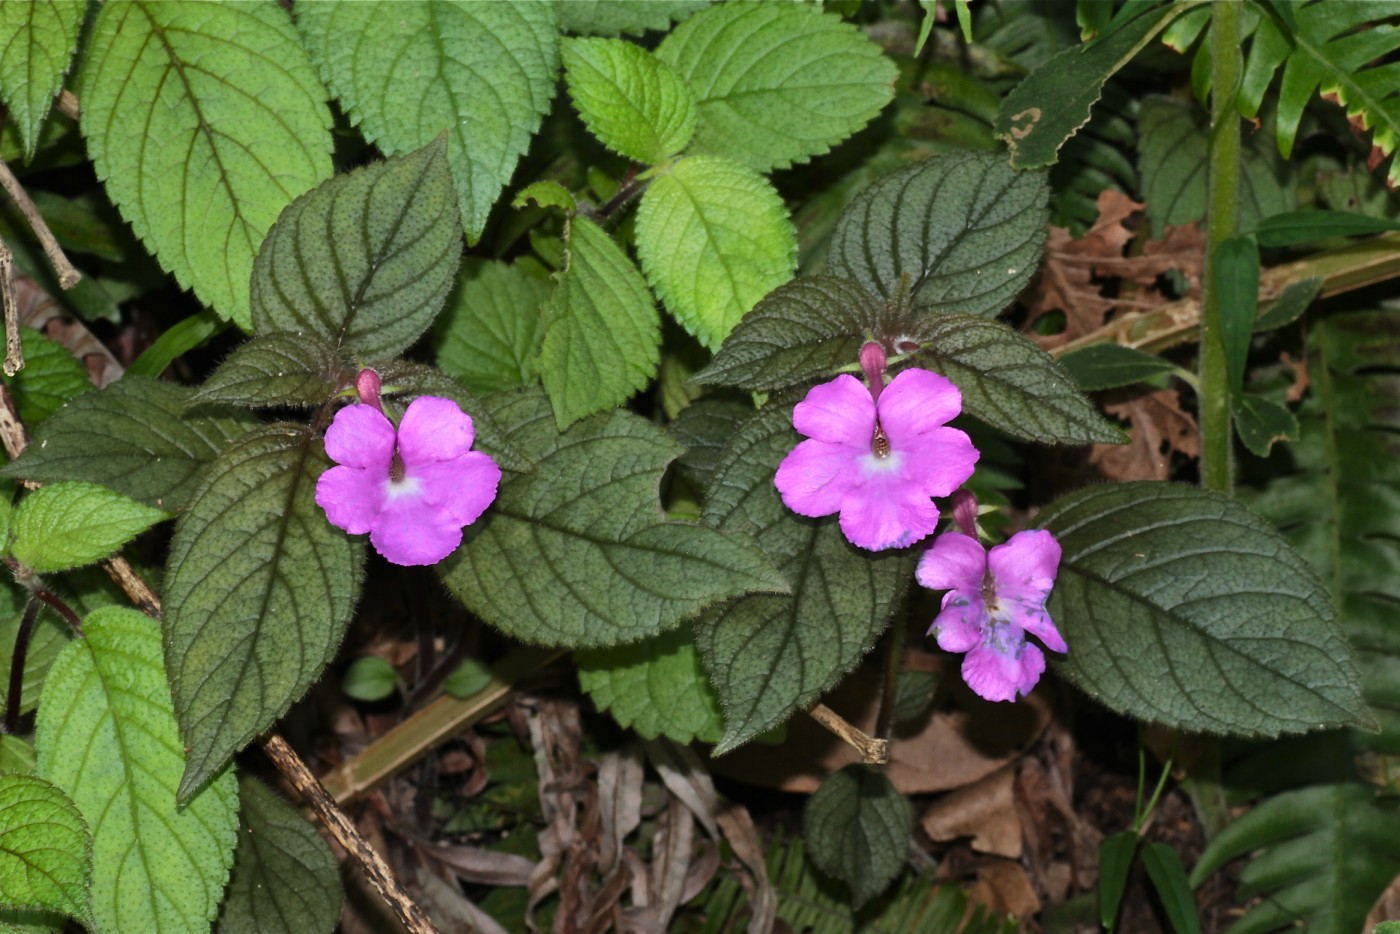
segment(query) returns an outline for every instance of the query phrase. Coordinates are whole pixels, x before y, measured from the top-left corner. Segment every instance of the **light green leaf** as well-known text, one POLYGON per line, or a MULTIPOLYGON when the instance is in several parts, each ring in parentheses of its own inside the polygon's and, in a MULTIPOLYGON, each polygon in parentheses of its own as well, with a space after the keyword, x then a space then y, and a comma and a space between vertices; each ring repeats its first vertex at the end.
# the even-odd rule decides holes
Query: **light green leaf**
MULTIPOLYGON (((372 359, 399 354, 429 327, 451 289, 461 253, 461 241, 443 142, 439 140, 400 158, 390 158, 327 181, 292 204, 278 219, 259 250, 252 274, 252 323, 258 333, 305 332, 322 337, 343 352, 372 359)), ((336 10, 361 4, 326 4, 336 10)))
POLYGON ((193 406, 205 403, 263 407, 320 405, 334 396, 341 380, 341 367, 334 349, 317 333, 274 332, 258 335, 235 350, 192 396, 187 404, 193 406))
POLYGON ((796 267, 796 235, 780 196, 765 177, 736 163, 713 157, 684 158, 650 183, 636 217, 637 251, 647 277, 678 322, 710 349, 717 349, 743 315, 770 290, 790 279, 796 267))
POLYGON ((757 542, 780 572, 795 585, 792 595, 751 595, 705 614, 694 624, 697 644, 712 684, 723 705, 726 729, 716 753, 721 754, 786 721, 792 712, 811 703, 839 682, 875 644, 913 576, 912 550, 865 552, 847 542, 834 516, 818 520, 799 517, 783 505, 771 480, 778 464, 799 439, 791 426, 790 406, 771 403, 736 431, 712 481, 704 513, 706 523, 757 542))
POLYGON ((1310 566, 1268 523, 1234 500, 1193 487, 1154 483, 1124 483, 1089 488, 1054 502, 1034 522, 1055 534, 1063 550, 1059 576, 1047 606, 1070 650, 1056 668, 1092 697, 1122 714, 1183 729, 1246 736, 1271 736, 1349 724, 1368 726, 1374 721, 1362 700, 1353 654, 1336 622, 1330 596, 1310 566))
POLYGON ((22 564, 38 573, 50 573, 95 563, 111 555, 142 532, 169 516, 164 511, 144 505, 106 487, 89 483, 68 482, 46 485, 23 496, 10 522, 11 554, 22 564))
POLYGON ((381 0, 373 2, 303 4, 297 8, 298 23, 323 77, 367 138, 388 155, 403 154, 427 145, 446 129, 448 136, 447 156, 456 186, 460 218, 472 243, 482 234, 489 211, 541 121, 553 95, 559 54, 554 4, 548 2, 462 3, 437 0, 409 3, 381 0))
POLYGON ((29 0, 0 4, 0 37, 5 37, 0 48, 0 96, 24 143, 24 156, 27 162, 34 157, 43 124, 71 63, 86 6, 82 0, 29 0))
POLYGON ((466 699, 485 689, 492 682, 492 674, 489 666, 474 658, 467 658, 442 681, 442 691, 459 699, 466 699))
POLYGON ((660 358, 660 319, 646 283, 629 258, 604 230, 586 218, 574 217, 566 224, 566 265, 543 311, 545 335, 537 365, 561 430, 587 416, 619 405, 654 377, 660 358))
POLYGON ((0 736, 0 771, 20 775, 29 775, 34 772, 35 754, 31 743, 22 737, 7 734, 0 736))
POLYGON ((590 132, 612 150, 637 162, 656 164, 686 147, 694 133, 696 118, 696 97, 684 80, 671 66, 634 43, 615 39, 589 38, 567 40, 562 48, 565 76, 573 103, 590 132))
POLYGON ((272 425, 251 432, 223 452, 209 468, 176 527, 167 564, 163 626, 168 671, 187 761, 179 793, 187 801, 239 748, 272 725, 317 678, 336 653, 356 600, 363 559, 363 544, 332 527, 314 501, 315 481, 326 465, 321 438, 302 426, 272 425))
POLYGON ((852 763, 826 778, 808 802, 804 815, 804 831, 809 857, 819 869, 845 883, 850 888, 855 906, 860 907, 884 890, 902 870, 909 851, 913 820, 913 807, 878 768, 852 763))
POLYGON ((600 710, 609 712, 621 726, 631 728, 648 740, 664 735, 677 743, 718 742, 724 729, 719 702, 703 671, 690 626, 684 625, 677 629, 631 645, 575 653, 580 684, 600 710))
POLYGON ((70 400, 95 389, 89 375, 82 363, 64 346, 27 327, 21 327, 21 347, 27 365, 13 377, 3 378, 13 393, 21 419, 32 431, 70 400))
POLYGON ((331 934, 339 920, 343 894, 338 863, 330 849, 307 819, 294 806, 253 778, 239 776, 240 824, 230 884, 215 930, 220 934, 331 934))
POLYGON ((1137 349, 1115 344, 1096 344, 1059 356, 1058 362, 1084 391, 1097 391, 1131 385, 1158 377, 1173 371, 1176 367, 1170 361, 1137 349))
POLYGON ((541 208, 557 208, 571 216, 577 209, 577 201, 567 187, 558 182, 548 179, 543 179, 532 183, 520 190, 512 201, 512 206, 518 208, 526 207, 532 200, 541 208))
POLYGON ((179 357, 191 351, 202 347, 229 327, 230 323, 219 318, 216 313, 205 309, 190 316, 166 329, 126 370, 126 375, 158 378, 179 357))
POLYGON ((807 4, 737 4, 715 5, 687 19, 664 39, 655 53, 687 79, 699 100, 699 117, 694 148, 735 160, 763 173, 806 161, 859 131, 892 100, 896 66, 854 26, 807 4))
POLYGON ((1044 173, 1013 171, 1000 156, 982 153, 956 153, 935 157, 882 177, 849 204, 834 228, 828 258, 829 273, 848 278, 886 299, 895 295, 901 278, 907 275, 915 309, 921 312, 958 313, 994 316, 1009 304, 1035 273, 1046 237, 1048 187, 1044 173))
POLYGON ((247 413, 209 407, 185 413, 192 391, 188 388, 148 378, 127 376, 103 390, 76 398, 38 429, 32 442, 15 462, 6 466, 0 474, 42 482, 77 481, 100 483, 147 505, 171 511, 183 508, 192 494, 201 469, 231 441, 257 424, 247 413))
POLYGON ((361 657, 355 660, 346 671, 342 683, 342 688, 347 695, 358 700, 373 702, 382 700, 392 695, 395 690, 398 676, 393 666, 386 660, 378 656, 371 655, 361 657))
POLYGON ((622 33, 637 34, 651 30, 663 30, 669 28, 672 22, 682 20, 708 5, 712 0, 555 0, 561 31, 583 35, 616 35, 622 33))
POLYGON ((285 10, 276 4, 226 2, 210 6, 138 0, 100 6, 80 76, 81 127, 98 175, 136 234, 195 297, 246 329, 251 327, 247 284, 255 252, 280 212, 298 196, 331 175, 331 118, 322 88, 285 10))
POLYGON ((459 273, 458 284, 434 330, 434 343, 439 367, 474 391, 487 392, 528 385, 536 381, 533 359, 540 332, 541 307, 551 292, 548 280, 525 271, 520 265, 468 258, 459 273))
POLYGON ((238 798, 233 770, 225 770, 180 807, 175 795, 184 761, 161 657, 161 634, 156 622, 133 610, 115 607, 95 611, 84 622, 84 637, 69 644, 52 668, 37 715, 36 738, 39 775, 69 794, 92 833, 92 881, 88 900, 98 931, 207 932, 222 900, 236 841, 238 798))
POLYGON ((1298 419, 1285 406, 1266 398, 1251 394, 1244 394, 1234 400, 1232 407, 1233 416, 1240 439, 1251 452, 1259 457, 1268 457, 1274 442, 1297 440, 1299 432, 1298 419))
POLYGON ((437 567, 451 590, 474 613, 516 638, 543 644, 596 647, 632 642, 666 631, 713 603, 750 591, 785 591, 787 583, 748 539, 702 526, 665 520, 657 497, 662 472, 680 451, 656 425, 627 412, 615 411, 591 417, 560 434, 542 392, 525 390, 484 400, 487 413, 506 430, 506 440, 537 464, 532 473, 506 475, 491 509, 467 531, 463 546, 437 567))
POLYGON ((87 898, 91 841, 86 824, 76 806, 62 790, 38 777, 0 773, 0 900, 6 907, 57 911, 81 921, 90 921, 87 898))

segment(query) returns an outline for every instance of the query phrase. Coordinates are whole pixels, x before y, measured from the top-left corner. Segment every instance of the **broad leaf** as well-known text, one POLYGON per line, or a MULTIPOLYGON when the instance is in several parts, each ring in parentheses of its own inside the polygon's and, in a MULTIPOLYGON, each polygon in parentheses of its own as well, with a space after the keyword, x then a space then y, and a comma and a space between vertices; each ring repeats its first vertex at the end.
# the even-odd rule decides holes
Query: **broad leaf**
POLYGON ((8 735, 0 735, 0 771, 20 775, 32 775, 34 771, 35 757, 32 744, 20 736, 8 735))
POLYGON ((530 642, 580 647, 617 645, 660 634, 716 602, 750 591, 784 592, 788 584, 746 537, 725 534, 703 526, 665 520, 657 498, 661 473, 680 451, 653 423, 617 410, 591 417, 560 434, 546 400, 540 392, 526 390, 485 401, 487 413, 506 430, 506 440, 535 462, 532 473, 505 476, 495 503, 467 532, 463 547, 437 567, 452 591, 474 613, 513 636, 530 642))
POLYGON ((566 225, 566 264, 543 311, 545 334, 537 365, 561 429, 589 415, 620 405, 654 377, 660 357, 660 319, 647 284, 632 262, 608 234, 586 217, 572 217, 566 225))
POLYGON ((662 42, 655 53, 688 80, 699 101, 699 118, 694 149, 730 158, 763 173, 805 161, 858 132, 892 100, 896 68, 862 32, 840 18, 807 5, 739 3, 713 6, 696 14, 674 29, 662 42))
POLYGON ((805 810, 803 827, 810 859, 822 871, 844 882, 850 888, 855 906, 860 907, 884 890, 903 868, 909 851, 913 820, 912 805, 878 768, 852 763, 828 777, 810 799, 805 810))
POLYGON ((829 273, 849 278, 885 299, 895 295, 902 277, 908 277, 915 308, 921 312, 960 313, 993 316, 1006 307, 1036 271, 1046 236, 1048 187, 1043 173, 1013 171, 1001 157, 980 153, 959 153, 939 156, 883 176, 849 204, 833 231, 828 260, 829 273))
POLYGON ((833 516, 818 521, 798 516, 783 506, 771 479, 779 463, 799 439, 791 424, 791 408, 773 403, 738 429, 713 477, 703 516, 709 525, 756 540, 773 563, 793 585, 792 595, 751 595, 708 613, 695 623, 696 641, 712 684, 723 705, 726 730, 716 751, 719 755, 786 721, 794 711, 808 705, 838 683, 873 646, 912 579, 913 555, 908 551, 865 552, 848 543, 833 516))
POLYGON ((355 603, 363 558, 362 544, 330 526, 314 499, 314 485, 326 464, 320 437, 299 426, 273 425, 253 431, 223 452, 208 470, 187 511, 179 519, 171 545, 165 584, 165 656, 187 761, 179 792, 186 801, 242 746, 272 725, 317 678, 336 652, 355 603))
POLYGON ((33 0, 29 2, 0 4, 0 36, 6 36, 4 50, 0 57, 0 96, 23 141, 25 161, 33 159, 38 144, 41 128, 58 93, 75 51, 86 4, 80 0, 33 0))
POLYGON ((714 157, 699 156, 682 159, 652 181, 645 193, 636 218, 637 251, 647 277, 678 322, 710 349, 716 350, 745 313, 769 291, 791 278, 796 266, 796 236, 781 197, 766 178, 740 164, 714 157))
POLYGON ((600 710, 607 711, 621 726, 631 728, 648 740, 663 735, 678 743, 718 742, 724 729, 719 702, 702 669, 690 626, 683 627, 631 645, 575 653, 580 684, 600 710))
POLYGON ((280 212, 297 197, 331 175, 331 118, 325 94, 285 10, 276 4, 227 2, 209 6, 139 0, 99 7, 81 74, 81 128, 98 175, 134 231, 184 287, 193 289, 197 298, 247 330, 251 325, 247 288, 255 252, 280 212))
POLYGON ((1316 786, 1273 796, 1224 828, 1212 839, 1191 873, 1190 882, 1195 887, 1227 862, 1252 851, 1261 851, 1240 874, 1239 900, 1262 898, 1230 928, 1231 934, 1262 934, 1283 928, 1296 928, 1319 934, 1344 934, 1364 930, 1364 919, 1373 904, 1400 870, 1400 817, 1393 798, 1382 798, 1371 784, 1353 783, 1316 786))
POLYGON ((3 475, 43 482, 84 481, 102 484, 150 506, 168 510, 183 509, 192 493, 200 470, 232 440, 257 424, 247 414, 208 407, 185 413, 192 393, 187 387, 129 375, 105 389, 76 398, 38 429, 33 442, 15 462, 3 468, 3 475))
POLYGON ((14 558, 29 569, 42 574, 60 571, 95 563, 111 555, 146 529, 168 517, 166 512, 140 503, 105 487, 90 483, 64 482, 44 486, 25 495, 16 509, 10 524, 10 551, 14 558))
POLYGON ((420 149, 447 130, 447 156, 455 180, 460 219, 473 243, 481 235, 489 211, 537 129, 553 95, 559 43, 553 2, 454 3, 441 0, 407 3, 380 0, 373 2, 303 4, 297 8, 298 23, 323 77, 367 138, 389 156, 420 149))
POLYGON ((297 809, 254 778, 239 777, 240 827, 229 889, 216 926, 217 934, 330 934, 338 924, 343 894, 337 860, 315 829, 297 809))
POLYGON ((369 655, 358 658, 347 668, 341 684, 343 692, 354 699, 371 702, 383 700, 393 694, 396 688, 398 677, 396 670, 389 662, 380 656, 369 655))
POLYGON ((459 273, 458 284, 435 328, 434 339, 438 366, 473 390, 483 392, 514 388, 537 380, 533 362, 540 331, 541 306, 550 294, 549 280, 530 274, 518 265, 468 258, 459 273))
POLYGON ((1048 608, 1070 650, 1057 669, 1092 697, 1122 714, 1183 729, 1248 736, 1269 736, 1346 724, 1370 725, 1370 715, 1360 697, 1355 661, 1335 620, 1328 592, 1309 565, 1268 523, 1235 501, 1197 488, 1159 483, 1129 483, 1092 487, 1055 502, 1038 516, 1035 524, 1055 534, 1064 552, 1048 608))
POLYGON ((11 387, 21 419, 32 430, 45 421, 68 402, 94 389, 89 375, 82 363, 63 345, 46 337, 36 330, 21 326, 21 346, 27 365, 13 377, 5 378, 4 382, 11 387))
POLYGON ((88 900, 98 931, 206 932, 222 900, 236 841, 238 801, 234 774, 227 769, 179 806, 175 794, 185 764, 161 657, 161 632, 156 622, 133 610, 113 607, 92 612, 84 622, 84 638, 72 641, 53 666, 37 715, 36 736, 39 775, 69 794, 92 833, 92 882, 88 900))
POLYGON ((1097 391, 1131 385, 1156 378, 1172 372, 1176 367, 1173 363, 1155 355, 1117 344, 1097 344, 1060 356, 1058 362, 1084 391, 1097 391))
MULTIPOLYGON (((460 257, 461 239, 443 142, 438 140, 409 155, 376 163, 327 181, 292 204, 281 216, 258 252, 252 275, 252 322, 258 334, 307 331, 349 354, 373 358, 399 354, 425 331, 447 298, 460 257)), ((335 10, 361 5, 326 4, 335 10)))
POLYGON ((684 19, 709 4, 712 0, 567 0, 556 5, 561 31, 583 35, 611 35, 668 29, 673 21, 684 19))
POLYGON ((686 407, 668 427, 671 436, 686 449, 676 463, 681 473, 703 490, 708 489, 714 473, 737 429, 754 414, 754 407, 751 401, 726 394, 712 394, 686 407))
POLYGON ((337 392, 341 369, 333 348, 316 333, 274 332, 257 336, 234 351, 193 395, 188 404, 217 403, 255 407, 292 406, 296 405, 315 406, 327 401, 337 392))
POLYGON ((87 903, 90 839, 87 827, 76 806, 61 789, 38 777, 0 773, 0 902, 9 907, 57 911, 82 921, 90 920, 87 903))
POLYGON ((696 123, 696 97, 684 80, 670 65, 633 43, 621 39, 568 39, 563 48, 563 60, 570 97, 589 131, 609 148, 633 160, 653 165, 680 151, 690 142, 696 123))

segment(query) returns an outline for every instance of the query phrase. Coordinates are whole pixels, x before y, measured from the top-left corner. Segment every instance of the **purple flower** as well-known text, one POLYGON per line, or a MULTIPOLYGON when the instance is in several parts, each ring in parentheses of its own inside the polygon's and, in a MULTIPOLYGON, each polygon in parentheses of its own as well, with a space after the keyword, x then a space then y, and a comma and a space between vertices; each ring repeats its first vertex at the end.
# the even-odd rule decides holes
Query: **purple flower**
POLYGON ((971 476, 979 455, 965 432, 943 426, 961 411, 961 394, 946 378, 925 370, 908 368, 881 389, 875 381, 870 392, 851 374, 813 387, 793 411, 793 426, 806 437, 784 458, 774 479, 784 503, 796 513, 815 518, 839 512, 841 530, 854 545, 871 550, 905 547, 933 533, 940 513, 931 498, 949 495, 971 476))
POLYGON ((962 665, 962 676, 973 692, 990 701, 1011 701, 1031 691, 1046 667, 1042 650, 1025 640, 1028 631, 1055 652, 1067 652, 1066 644, 1044 607, 1053 586, 1061 556, 1061 547, 1049 531, 1021 531, 988 552, 975 538, 957 531, 941 534, 921 559, 915 576, 924 587, 946 591, 940 612, 930 628, 942 650, 967 653, 962 665))
POLYGON ((390 562, 402 565, 429 565, 438 562, 460 545, 463 527, 475 521, 495 498, 502 471, 488 455, 470 450, 474 438, 473 421, 452 400, 424 395, 410 404, 397 431, 389 420, 374 404, 356 404, 340 409, 325 435, 326 452, 338 465, 322 473, 314 496, 332 524, 351 534, 369 533, 374 548, 390 562))

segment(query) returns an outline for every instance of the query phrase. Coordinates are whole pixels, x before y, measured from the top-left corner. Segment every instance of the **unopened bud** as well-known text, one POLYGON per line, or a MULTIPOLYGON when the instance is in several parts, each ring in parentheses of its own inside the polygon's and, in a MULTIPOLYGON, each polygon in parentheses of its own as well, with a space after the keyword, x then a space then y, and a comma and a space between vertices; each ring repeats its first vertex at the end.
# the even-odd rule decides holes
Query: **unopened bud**
POLYGON ((974 494, 965 489, 959 489, 953 493, 953 511, 955 523, 960 531, 973 538, 977 539, 976 524, 976 518, 978 510, 978 503, 974 494))
POLYGON ((375 409, 382 412, 380 397, 381 382, 379 376, 374 370, 366 368, 360 371, 356 378, 356 389, 361 402, 371 406, 375 409))

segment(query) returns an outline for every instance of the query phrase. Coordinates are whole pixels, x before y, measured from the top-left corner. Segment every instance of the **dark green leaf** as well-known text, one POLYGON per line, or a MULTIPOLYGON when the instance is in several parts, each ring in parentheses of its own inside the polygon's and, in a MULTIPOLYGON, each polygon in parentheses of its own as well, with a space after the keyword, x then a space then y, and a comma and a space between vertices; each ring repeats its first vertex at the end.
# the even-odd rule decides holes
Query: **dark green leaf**
POLYGON ((844 882, 851 890, 854 906, 860 907, 882 892, 899 873, 909 852, 913 820, 913 807, 878 768, 853 763, 830 775, 808 801, 804 816, 804 831, 810 859, 822 871, 844 882))
POLYGON ((901 278, 907 276, 915 307, 919 312, 958 313, 992 316, 1004 309, 1035 273, 1046 237, 1048 187, 1044 173, 1013 171, 1000 156, 981 153, 943 154, 884 176, 849 204, 833 231, 828 260, 830 273, 848 278, 886 299, 895 294, 901 278))
POLYGON ((624 40, 591 38, 567 40, 562 50, 569 93, 586 126, 605 146, 631 159, 651 166, 684 149, 694 134, 696 117, 695 95, 683 77, 664 61, 635 44, 624 40))
POLYGON ((1125 830, 1104 839, 1100 845, 1098 894, 1099 916, 1101 925, 1110 931, 1116 930, 1118 914, 1139 840, 1138 834, 1131 830, 1125 830))
POLYGON ((783 506, 772 480, 778 464, 799 439, 791 425, 791 408, 773 402, 739 428, 713 478, 704 513, 706 523, 755 541, 794 588, 792 595, 752 595, 708 613, 695 623, 696 640, 710 680, 723 705, 726 730, 716 751, 719 755, 776 726, 831 688, 874 646, 912 578, 913 556, 909 551, 866 552, 847 542, 834 516, 819 521, 798 516, 783 506))
POLYGON ((1272 215, 1260 221, 1254 232, 1261 247, 1287 247, 1304 245, 1332 237, 1365 235, 1400 230, 1400 222, 1363 214, 1335 211, 1310 210, 1272 215))
POLYGON ((1297 418, 1283 405, 1258 395, 1243 394, 1234 401, 1233 414, 1237 431, 1241 440, 1252 453, 1259 457, 1267 457, 1274 442, 1298 440, 1299 424, 1297 418))
POLYGON ((85 481, 102 484, 146 504, 170 511, 183 508, 192 494, 200 471, 230 442, 257 423, 245 413, 209 408, 185 413, 192 390, 174 384, 128 375, 105 389, 73 400, 41 427, 21 457, 0 471, 3 475, 42 482, 85 481))
POLYGON ((105 487, 93 483, 63 482, 44 486, 25 495, 10 520, 10 550, 16 560, 33 571, 43 574, 66 570, 97 562, 111 555, 139 534, 168 516, 164 511, 144 505, 105 487))
POLYGON ((702 399, 684 409, 669 427, 672 437, 686 449, 676 463, 680 470, 703 490, 708 489, 714 471, 723 456, 723 452, 739 426, 755 413, 752 402, 723 395, 717 395, 702 399))
POLYGON ((181 321, 167 329, 127 368, 126 376, 135 376, 157 378, 180 356, 205 345, 213 338, 229 327, 229 322, 222 320, 215 312, 205 309, 181 321))
POLYGON ((805 383, 858 363, 861 344, 875 333, 884 306, 874 295, 850 281, 821 275, 792 280, 769 293, 737 326, 715 356, 711 364, 694 377, 697 382, 732 386, 753 390, 772 390, 805 383))
POLYGON ((90 834, 81 814, 65 792, 46 781, 32 776, 0 773, 0 900, 6 907, 58 911, 80 921, 91 923, 88 905, 90 834))
POLYGON ((921 724, 929 714, 938 680, 938 676, 932 672, 906 668, 898 673, 894 700, 892 705, 891 722, 897 726, 917 723, 921 724))
POLYGON ((546 278, 529 274, 519 265, 468 258, 459 274, 457 286, 435 328, 434 339, 438 366, 474 391, 487 392, 528 385, 538 379, 533 363, 540 332, 541 308, 550 293, 550 283, 546 278))
POLYGON ((543 644, 595 647, 628 643, 663 632, 718 601, 751 591, 784 592, 788 583, 765 559, 761 550, 745 538, 686 523, 665 521, 658 499, 659 477, 680 451, 653 423, 618 410, 588 418, 562 433, 557 430, 547 401, 539 391, 524 390, 486 400, 484 409, 506 432, 506 440, 537 464, 532 473, 507 475, 490 510, 467 531, 463 547, 437 567, 448 585, 469 609, 516 638, 543 644))
POLYGON ((1288 284, 1282 292, 1260 315, 1255 324, 1255 332, 1262 332, 1282 327, 1293 322, 1303 314, 1320 293, 1323 283, 1321 277, 1312 277, 1288 284))
POLYGON ((1218 244, 1212 259, 1216 266, 1217 301, 1220 312, 1220 336, 1225 352, 1230 392, 1237 397, 1242 392, 1245 366, 1257 316, 1260 265, 1258 248, 1251 236, 1237 236, 1218 244))
POLYGON ((378 656, 371 655, 361 657, 355 660, 346 671, 342 681, 342 688, 347 695, 358 700, 372 702, 383 700, 395 692, 397 680, 397 672, 389 662, 378 656))
POLYGON ((356 599, 363 558, 362 544, 331 526, 313 499, 316 480, 326 464, 320 437, 299 426, 275 425, 255 430, 226 449, 210 466, 176 528, 167 565, 164 620, 166 660, 187 761, 179 792, 186 801, 246 743, 273 724, 319 676, 338 648, 356 599))
POLYGON ((319 405, 329 400, 339 388, 340 367, 333 348, 315 333, 273 333, 258 335, 234 351, 192 396, 188 404, 193 406, 204 403, 262 407, 319 405))
POLYGON ((395 355, 410 345, 432 323, 451 289, 461 252, 461 235, 444 142, 440 139, 404 157, 387 159, 329 180, 292 203, 277 220, 259 249, 252 276, 252 322, 257 333, 305 332, 325 339, 342 352, 372 358, 395 355))
POLYGON ((1171 846, 1158 842, 1150 842, 1144 846, 1142 858, 1144 865, 1165 909, 1170 923, 1175 934, 1199 934, 1200 926, 1194 898, 1179 856, 1171 846))
POLYGON ((580 685, 600 709, 611 713, 620 725, 631 728, 648 740, 663 735, 678 743, 703 742, 718 742, 724 729, 719 702, 703 671, 690 626, 684 625, 677 629, 634 644, 576 653, 580 685))
POLYGON ((331 934, 339 920, 343 894, 337 860, 315 829, 297 809, 256 780, 245 776, 239 778, 240 822, 237 847, 228 891, 215 929, 218 934, 331 934))
POLYGON ((1070 649, 1057 669, 1091 696, 1120 713, 1183 729, 1248 736, 1269 736, 1347 724, 1370 726, 1373 721, 1361 698, 1352 652, 1335 622, 1331 600, 1316 574, 1271 525, 1234 500, 1192 487, 1154 483, 1124 483, 1089 488, 1055 502, 1038 516, 1035 524, 1054 533, 1064 549, 1059 573, 1048 607, 1070 649))
POLYGON ((88 373, 82 363, 64 346, 27 327, 21 327, 21 346, 26 366, 14 376, 3 379, 13 393, 21 419, 32 431, 69 401, 94 389, 88 373))
POLYGON ((1174 364, 1162 358, 1133 348, 1115 344, 1097 344, 1060 356, 1057 360, 1084 391, 1097 391, 1131 385, 1170 373, 1175 369, 1174 364))

